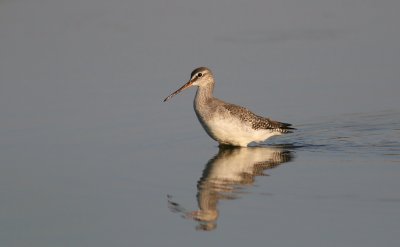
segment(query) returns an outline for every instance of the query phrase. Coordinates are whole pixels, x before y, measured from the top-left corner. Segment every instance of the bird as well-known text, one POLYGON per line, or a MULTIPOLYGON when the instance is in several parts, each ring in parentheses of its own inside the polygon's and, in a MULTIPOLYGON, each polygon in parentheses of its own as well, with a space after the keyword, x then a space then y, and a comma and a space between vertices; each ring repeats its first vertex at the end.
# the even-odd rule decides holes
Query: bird
POLYGON ((206 67, 200 67, 195 69, 191 73, 190 80, 177 90, 164 99, 165 102, 184 90, 193 86, 197 86, 197 89, 193 104, 196 115, 200 123, 208 135, 213 139, 218 142, 220 146, 231 146, 246 147, 251 143, 260 143, 273 136, 291 133, 296 129, 292 127, 292 124, 276 121, 269 118, 257 115, 244 107, 226 102, 214 97, 213 94, 215 83, 214 75, 210 69, 206 67))

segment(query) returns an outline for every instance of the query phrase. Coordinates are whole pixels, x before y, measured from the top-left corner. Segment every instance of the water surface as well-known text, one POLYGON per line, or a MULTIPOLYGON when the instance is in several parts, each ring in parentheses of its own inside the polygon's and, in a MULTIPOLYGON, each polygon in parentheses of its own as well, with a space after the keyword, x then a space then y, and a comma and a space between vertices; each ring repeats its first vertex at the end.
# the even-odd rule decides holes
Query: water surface
POLYGON ((246 246, 250 245, 293 246, 400 246, 400 217, 400 96, 399 1, 280 0, 264 1, 186 1, 74 0, 22 0, 0 2, 0 246, 246 246), (249 107, 255 113, 293 124, 298 130, 292 134, 272 139, 260 146, 246 149, 221 149, 203 131, 192 110, 193 90, 188 90, 166 103, 161 102, 168 94, 188 80, 192 69, 201 66, 211 67, 216 78, 215 94, 223 100, 249 107))

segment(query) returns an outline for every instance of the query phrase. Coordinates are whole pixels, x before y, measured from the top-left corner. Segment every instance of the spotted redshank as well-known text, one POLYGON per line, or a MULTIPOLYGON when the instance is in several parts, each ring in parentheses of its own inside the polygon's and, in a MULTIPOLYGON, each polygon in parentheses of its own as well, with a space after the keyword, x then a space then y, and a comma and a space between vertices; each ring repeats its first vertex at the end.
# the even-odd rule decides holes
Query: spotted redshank
POLYGON ((246 147, 252 142, 259 142, 264 141, 272 136, 290 133, 295 129, 291 127, 291 124, 275 121, 268 118, 259 116, 253 113, 246 108, 225 102, 214 97, 213 92, 215 81, 211 70, 205 67, 200 67, 192 71, 190 80, 180 88, 164 99, 164 102, 171 98, 182 91, 192 86, 198 87, 194 101, 194 110, 201 124, 209 136, 221 145, 226 145, 246 147))

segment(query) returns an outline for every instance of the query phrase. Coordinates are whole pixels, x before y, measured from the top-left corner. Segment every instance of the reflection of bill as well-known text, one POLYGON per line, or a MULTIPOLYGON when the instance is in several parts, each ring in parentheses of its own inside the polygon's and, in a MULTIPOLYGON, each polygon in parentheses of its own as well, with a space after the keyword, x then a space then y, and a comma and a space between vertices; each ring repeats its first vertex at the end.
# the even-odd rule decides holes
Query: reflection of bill
POLYGON ((253 147, 251 148, 221 148, 216 156, 209 160, 197 185, 198 191, 197 197, 199 210, 189 212, 177 203, 173 202, 169 195, 168 201, 171 211, 184 214, 185 218, 190 218, 200 222, 196 229, 201 230, 212 230, 216 228, 216 224, 219 214, 217 206, 220 199, 233 199, 237 198, 244 187, 253 184, 256 176, 263 176, 265 170, 273 168, 283 163, 291 161, 293 157, 290 151, 280 148, 253 147))

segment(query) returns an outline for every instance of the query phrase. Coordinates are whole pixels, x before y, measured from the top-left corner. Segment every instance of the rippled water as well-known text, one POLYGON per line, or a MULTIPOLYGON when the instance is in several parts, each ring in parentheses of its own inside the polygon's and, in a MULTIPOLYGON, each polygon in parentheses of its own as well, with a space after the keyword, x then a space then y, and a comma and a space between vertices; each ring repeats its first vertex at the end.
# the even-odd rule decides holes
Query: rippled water
POLYGON ((300 130, 290 139, 296 139, 293 145, 303 146, 303 148, 317 151, 334 152, 339 152, 345 154, 387 156, 399 154, 400 124, 400 114, 396 111, 386 111, 384 112, 359 113, 336 116, 337 117, 327 117, 323 121, 318 120, 314 123, 305 124, 300 126, 300 130))

